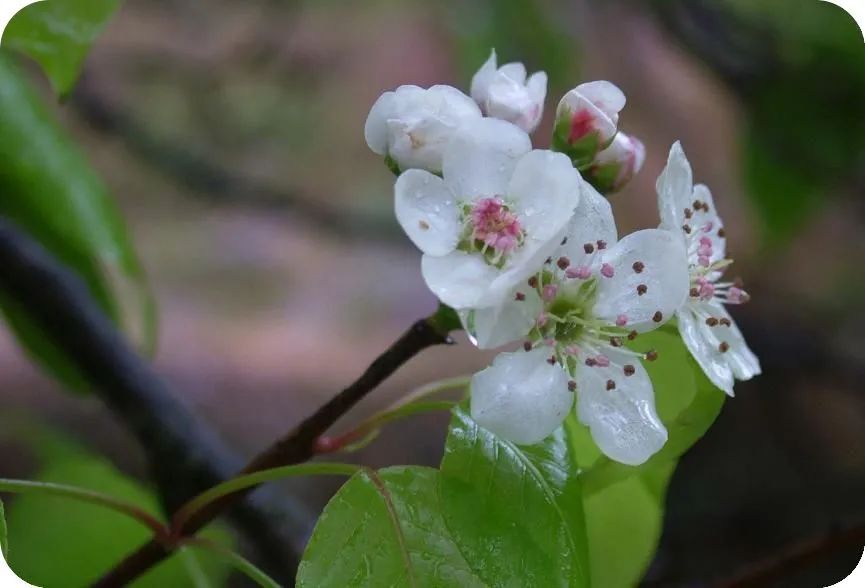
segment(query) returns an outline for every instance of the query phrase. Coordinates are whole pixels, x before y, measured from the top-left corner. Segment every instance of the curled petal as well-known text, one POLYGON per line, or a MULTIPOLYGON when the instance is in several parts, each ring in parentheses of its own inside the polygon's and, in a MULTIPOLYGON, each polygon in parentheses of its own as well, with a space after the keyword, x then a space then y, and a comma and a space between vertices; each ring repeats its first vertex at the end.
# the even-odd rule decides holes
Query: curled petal
POLYGON ((604 355, 611 360, 607 367, 579 365, 577 376, 577 413, 581 422, 589 427, 594 441, 605 455, 621 463, 634 466, 642 464, 663 447, 668 437, 667 431, 656 412, 651 380, 639 361, 610 349, 604 355), (631 375, 624 374, 626 364, 631 375))
POLYGON ((459 209, 451 192, 440 178, 424 170, 412 169, 401 174, 395 185, 395 208, 397 220, 415 245, 425 253, 437 256, 446 255, 454 250, 458 242, 461 229, 459 209))
POLYGON ((552 433, 561 423, 573 405, 573 394, 568 388, 568 377, 559 365, 551 365, 546 361, 549 356, 549 349, 539 348, 529 352, 500 353, 490 367, 478 373, 472 378, 471 391, 471 416, 478 424, 506 440, 525 445, 537 443, 552 433))

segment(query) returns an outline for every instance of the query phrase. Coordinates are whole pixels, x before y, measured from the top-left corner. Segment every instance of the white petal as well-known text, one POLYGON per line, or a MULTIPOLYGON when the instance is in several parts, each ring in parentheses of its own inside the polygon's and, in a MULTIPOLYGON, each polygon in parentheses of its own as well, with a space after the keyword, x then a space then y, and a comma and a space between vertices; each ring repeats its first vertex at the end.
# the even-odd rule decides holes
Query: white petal
POLYGON ((529 95, 534 102, 543 106, 546 97, 548 80, 547 73, 540 71, 531 75, 527 80, 526 85, 529 95))
POLYGON ((599 277, 598 300, 594 308, 594 315, 613 322, 623 313, 628 318, 628 327, 640 331, 646 331, 655 328, 673 316, 685 300, 690 288, 687 258, 682 241, 669 231, 654 229, 648 229, 632 233, 602 253, 601 261, 613 267, 613 278, 599 277), (659 323, 652 320, 656 312, 660 312, 663 320, 659 323), (636 261, 644 264, 639 274, 634 268, 636 261), (637 288, 641 285, 646 286, 646 292, 640 296, 637 288))
POLYGON ((428 287, 442 302, 456 309, 482 308, 496 304, 501 298, 501 294, 494 297, 491 293, 491 285, 500 271, 486 263, 480 255, 455 251, 445 256, 424 255, 421 264, 422 275, 428 287))
POLYGON ((461 230, 460 212, 453 195, 440 178, 424 170, 412 169, 400 175, 395 184, 395 208, 397 220, 415 245, 425 253, 436 256, 446 255, 454 250, 458 242, 461 230))
POLYGON ((513 292, 519 291, 525 299, 517 301, 513 295, 505 298, 501 304, 491 307, 460 312, 460 316, 467 332, 477 346, 482 349, 492 349, 525 338, 533 327, 536 319, 542 310, 543 303, 536 290, 527 286, 523 288, 518 288, 513 292))
POLYGON ((598 257, 593 254, 586 254, 584 246, 589 243, 597 251, 597 242, 601 241, 610 245, 615 244, 618 238, 616 226, 609 200, 601 195, 598 191, 587 182, 582 182, 580 201, 566 231, 567 242, 553 255, 557 259, 563 256, 569 259, 572 267, 587 266, 593 265, 592 259, 598 257))
POLYGON ((613 83, 606 81, 594 81, 578 85, 575 91, 585 97, 612 120, 618 122, 618 115, 624 108, 626 104, 626 97, 622 91, 613 83))
POLYGON ((527 74, 524 64, 518 62, 514 62, 503 65, 499 69, 499 73, 500 73, 509 78, 521 86, 525 85, 527 74))
POLYGON ((662 226, 672 231, 681 232, 682 227, 685 223, 685 208, 692 208, 693 198, 693 178, 691 166, 678 140, 672 147, 670 151, 667 164, 657 181, 658 206, 662 226))
POLYGON ((573 405, 573 393, 568 390, 568 377, 559 365, 551 365, 545 361, 549 355, 548 350, 540 348, 529 352, 502 353, 498 355, 490 367, 476 374, 472 379, 471 402, 471 415, 478 424, 506 440, 525 445, 537 443, 553 432, 561 423, 573 405))
POLYGON ((470 201, 485 197, 501 196, 505 194, 516 163, 522 156, 531 150, 531 142, 527 134, 513 124, 493 118, 483 118, 467 122, 454 135, 445 152, 443 162, 443 177, 457 197, 463 200, 470 201))
POLYGON ((380 155, 384 155, 387 153, 388 141, 388 133, 387 120, 392 117, 395 109, 395 96, 394 92, 384 92, 377 100, 372 107, 365 124, 364 132, 366 141, 371 150, 380 155))
POLYGON ((518 216, 529 241, 548 241, 551 237, 560 233, 570 220, 579 202, 583 181, 568 157, 563 154, 545 150, 534 150, 522 157, 517 164, 508 188, 507 195, 513 202, 518 216))
MULTIPOLYGON (((689 221, 692 226, 692 231, 696 231, 695 235, 699 237, 693 241, 698 241, 700 236, 708 236, 712 241, 712 254, 710 258, 710 262, 720 261, 726 257, 726 238, 719 236, 719 232, 723 227, 723 223, 717 211, 711 192, 707 186, 700 184, 693 189, 693 200, 699 200, 709 207, 708 213, 703 210, 693 212, 693 216, 689 221), (703 229, 711 227, 707 232, 703 229)), ((696 261, 697 256, 693 253, 692 257, 696 261)))
POLYGON ((471 81, 470 92, 471 96, 479 105, 484 106, 487 101, 489 88, 497 72, 497 59, 495 49, 493 49, 488 59, 473 77, 471 81))
POLYGON ((597 131, 603 147, 614 138, 617 131, 617 118, 612 118, 605 112, 599 108, 588 98, 575 89, 568 92, 561 100, 557 109, 557 119, 567 116, 569 117, 584 111, 590 115, 591 121, 591 128, 597 131))
POLYGON ((728 351, 723 354, 731 369, 735 378, 743 381, 748 380, 762 373, 759 361, 755 354, 749 348, 741 332, 724 306, 719 304, 716 316, 730 319, 730 326, 719 325, 713 328, 717 338, 728 343, 729 347, 728 351))
POLYGON ((552 255, 556 250, 564 236, 567 226, 563 226, 561 231, 546 241, 527 238, 527 242, 511 255, 502 271, 495 279, 490 286, 489 300, 496 304, 505 299, 515 287, 526 280, 541 269, 546 259, 552 255))
POLYGON ((594 441, 605 455, 627 465, 641 465, 664 446, 668 437, 667 432, 656 411, 652 384, 648 374, 637 359, 621 354, 610 348, 603 351, 611 361, 610 366, 605 368, 586 366, 581 359, 576 376, 577 386, 577 413, 580 421, 589 427, 594 441), (625 376, 623 368, 628 363, 636 369, 633 375, 625 376), (608 381, 614 382, 616 388, 608 390, 608 381))
POLYGON ((686 346, 711 382, 717 387, 729 395, 733 396, 733 373, 727 361, 720 352, 718 347, 720 343, 710 331, 705 322, 705 312, 710 315, 718 309, 710 307, 721 305, 694 303, 687 303, 677 314, 679 331, 686 346))

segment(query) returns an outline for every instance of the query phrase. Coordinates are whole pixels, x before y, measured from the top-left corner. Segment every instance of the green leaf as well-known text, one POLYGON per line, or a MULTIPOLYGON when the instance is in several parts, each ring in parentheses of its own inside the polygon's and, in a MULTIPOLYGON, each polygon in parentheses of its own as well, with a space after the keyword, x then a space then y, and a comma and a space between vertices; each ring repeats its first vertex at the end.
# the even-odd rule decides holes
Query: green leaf
POLYGON ((8 547, 7 526, 6 524, 4 506, 2 500, 0 500, 0 556, 7 558, 8 556, 8 547))
POLYGON ((574 429, 571 438, 580 464, 586 470, 580 475, 585 495, 591 495, 618 481, 646 472, 675 461, 703 436, 719 414, 726 397, 724 393, 712 385, 691 356, 672 324, 652 332, 640 335, 635 342, 640 350, 656 349, 660 359, 645 364, 653 383, 658 413, 668 430, 669 438, 663 449, 641 466, 628 466, 611 460, 600 454, 584 427, 573 419, 566 424, 574 429))
MULTIPOLYGON (((14 65, 7 52, 0 50, 0 112, 15 114, 0 117, 0 216, 11 219, 37 239, 61 261, 77 272, 87 284, 95 299, 108 314, 149 350, 155 337, 153 301, 147 289, 142 269, 135 255, 126 229, 116 207, 99 178, 60 128, 14 65)), ((0 299, 0 304, 10 326, 27 352, 52 374, 73 389, 82 389, 83 381, 71 363, 51 343, 46 333, 40 331, 13 301, 0 299)))
POLYGON ((351 478, 336 494, 323 511, 307 547, 298 571, 297 587, 346 588, 358 586, 394 586, 479 587, 484 585, 473 574, 449 535, 442 518, 438 493, 439 475, 436 470, 419 467, 393 467, 379 471, 363 470, 351 478))
POLYGON ((2 39, 3 46, 14 49, 30 57, 40 64, 58 94, 64 96, 70 92, 77 79, 89 49, 119 6, 121 0, 45 0, 26 7, 14 16, 8 25, 2 39))
POLYGON ((528 447, 518 447, 497 437, 476 424, 461 408, 456 408, 451 422, 441 469, 441 492, 445 522, 460 550, 479 578, 491 585, 504 585, 519 578, 519 586, 589 586, 588 552, 580 486, 572 448, 561 428, 541 444, 528 447))
MULTIPOLYGON (((99 506, 48 495, 27 494, 14 497, 7 505, 7 518, 10 541, 16 548, 10 551, 9 565, 23 579, 38 586, 81 586, 88 585, 122 558, 149 538, 148 532, 136 522, 99 506)), ((89 454, 57 435, 34 437, 36 456, 43 462, 36 479, 41 481, 69 484, 101 492, 132 503, 152 512, 159 512, 158 502, 154 495, 132 479, 120 473, 106 461, 89 454)), ((187 570, 187 564, 178 553, 133 585, 137 587, 196 586, 187 570)), ((223 585, 228 575, 228 565, 211 556, 199 558, 197 563, 213 585, 223 585)), ((223 544, 232 540, 223 527, 213 527, 204 534, 223 544)))
POLYGON ((592 586, 607 588, 630 588, 638 584, 652 560, 660 538, 663 525, 664 501, 667 486, 676 466, 676 462, 669 462, 606 487, 603 491, 586 497, 584 503, 590 554, 592 586))

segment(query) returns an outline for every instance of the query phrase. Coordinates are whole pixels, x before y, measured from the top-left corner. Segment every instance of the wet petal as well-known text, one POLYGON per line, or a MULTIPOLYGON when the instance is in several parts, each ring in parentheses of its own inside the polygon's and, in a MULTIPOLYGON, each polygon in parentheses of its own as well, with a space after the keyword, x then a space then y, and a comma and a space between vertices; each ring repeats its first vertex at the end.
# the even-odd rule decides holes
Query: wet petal
POLYGON ((372 151, 380 155, 384 155, 387 153, 388 141, 388 133, 387 120, 392 117, 395 109, 395 96, 394 92, 384 92, 377 100, 372 107, 366 121, 364 131, 366 142, 372 151))
POLYGON ((461 229, 460 212, 453 195, 440 178, 424 170, 412 169, 401 174, 395 185, 395 208, 397 220, 415 245, 425 253, 437 256, 446 255, 454 250, 458 242, 461 229))
POLYGON ((460 312, 460 316, 466 330, 477 346, 482 349, 492 349, 525 338, 533 327, 536 319, 542 310, 542 302, 536 290, 527 286, 515 290, 512 295, 506 297, 501 304, 486 308, 460 312), (521 296, 519 301, 516 297, 517 291, 521 296))
POLYGON ((514 202, 515 210, 529 239, 545 241, 560 233, 570 220, 579 202, 583 181, 566 155, 545 150, 534 150, 522 157, 517 164, 510 182, 507 195, 514 202))
POLYGON ((566 231, 567 240, 554 255, 554 258, 567 257, 573 267, 597 265, 592 260, 600 260, 600 255, 596 255, 599 249, 598 241, 605 245, 612 246, 617 240, 617 231, 611 207, 609 200, 598 193, 596 189, 586 182, 582 182, 580 201, 566 231), (591 244, 592 253, 586 253, 586 244, 591 244))
POLYGON ((612 363, 607 367, 590 367, 583 364, 578 366, 577 379, 577 413, 580 421, 589 427, 594 441, 605 455, 625 465, 641 465, 664 446, 669 436, 656 411, 651 380, 639 361, 610 349, 605 353, 612 363), (633 373, 629 377, 624 374, 625 364, 633 367, 633 373))
POLYGON ((673 231, 680 233, 685 222, 685 208, 692 208, 693 198, 693 178, 691 166, 682 148, 681 143, 677 141, 671 148, 666 166, 657 181, 658 206, 662 226, 673 231))
POLYGON ((422 274, 428 287, 442 302, 456 309, 481 308, 499 303, 500 296, 492 296, 490 285, 498 275, 498 270, 485 262, 480 255, 470 254, 460 251, 456 251, 444 256, 423 255, 421 264, 422 274))
POLYGON ((490 367, 478 373, 472 378, 471 395, 471 415, 478 424, 506 440, 525 445, 538 443, 552 433, 561 423, 573 405, 573 394, 568 388, 568 377, 560 366, 547 363, 549 350, 541 348, 528 352, 500 353, 490 367))
POLYGON ((479 105, 484 106, 488 100, 489 92, 489 88, 495 78, 497 70, 497 58, 495 50, 493 49, 488 59, 473 77, 471 81, 470 92, 471 96, 479 105))
POLYGON ((717 387, 733 397, 733 372, 727 361, 719 350, 720 342, 709 329, 705 322, 706 315, 712 316, 721 306, 713 304, 687 303, 677 315, 679 331, 685 344, 710 381, 717 387))

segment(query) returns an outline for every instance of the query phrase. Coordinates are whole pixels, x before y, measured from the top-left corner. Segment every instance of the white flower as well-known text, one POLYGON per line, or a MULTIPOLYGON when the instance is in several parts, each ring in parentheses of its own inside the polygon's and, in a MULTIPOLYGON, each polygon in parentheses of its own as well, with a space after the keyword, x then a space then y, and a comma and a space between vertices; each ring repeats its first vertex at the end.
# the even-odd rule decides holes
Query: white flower
POLYGON ((465 124, 454 136, 444 154, 442 178, 422 170, 409 170, 398 178, 395 188, 395 205, 397 219, 412 241, 423 251, 422 272, 428 287, 446 304, 456 309, 479 308, 494 305, 517 283, 527 278, 558 244, 578 202, 583 181, 566 156, 548 151, 532 150, 528 135, 512 124, 493 118, 482 118, 465 124))
POLYGON ((455 88, 442 84, 426 89, 411 85, 404 85, 391 92, 385 92, 373 105, 367 119, 364 132, 367 144, 375 153, 385 156, 392 167, 396 166, 399 171, 415 168, 438 172, 442 170, 442 158, 444 150, 453 133, 465 122, 482 118, 482 114, 473 100, 455 88))
POLYGON ((761 373, 759 361, 746 344, 742 335, 726 310, 723 304, 738 304, 748 301, 748 295, 737 282, 721 281, 724 270, 733 262, 725 256, 726 242, 723 225, 715 207, 711 193, 705 185, 693 186, 692 169, 678 141, 672 147, 667 165, 657 182, 658 202, 662 228, 676 235, 687 246, 690 281, 690 295, 677 313, 679 330, 688 349, 714 385, 732 396, 734 379, 747 380, 761 373))
POLYGON ((640 360, 657 358, 656 352, 639 353, 624 347, 625 342, 661 325, 679 308, 689 292, 686 253, 680 239, 664 230, 653 229, 636 232, 617 242, 617 232, 608 201, 586 184, 564 240, 547 263, 541 264, 527 281, 517 285, 501 306, 462 312, 464 324, 480 348, 489 348, 526 337, 525 351, 501 354, 492 365, 472 378, 471 414, 479 424, 516 443, 529 444, 542 440, 560 424, 577 393, 577 417, 588 426, 598 447, 611 458, 633 466, 644 462, 664 445, 668 435, 656 412, 652 384, 640 360))
POLYGON ((646 154, 644 145, 638 139, 619 131, 610 145, 596 156, 586 173, 586 179, 602 193, 611 193, 622 189, 641 169, 645 161, 646 154))
POLYGON ((513 123, 529 133, 533 132, 541 120, 547 88, 547 76, 545 72, 537 72, 527 78, 526 67, 521 63, 509 63, 497 68, 497 57, 494 49, 488 60, 473 77, 471 83, 471 95, 487 115, 513 123))
POLYGON ((626 103, 626 97, 618 87, 607 81, 596 81, 582 84, 568 92, 560 101, 557 110, 553 141, 556 150, 569 154, 577 164, 588 164, 598 152, 608 147, 616 134, 619 116, 626 103))

